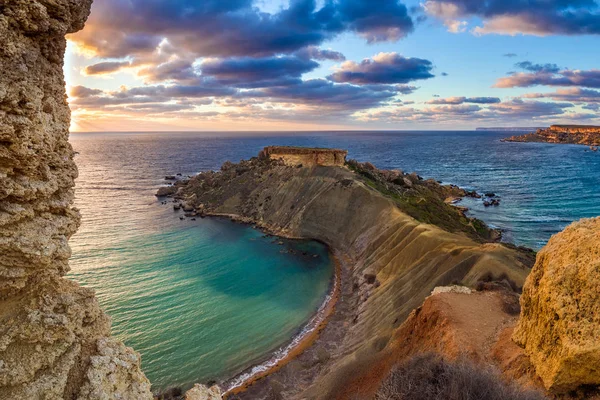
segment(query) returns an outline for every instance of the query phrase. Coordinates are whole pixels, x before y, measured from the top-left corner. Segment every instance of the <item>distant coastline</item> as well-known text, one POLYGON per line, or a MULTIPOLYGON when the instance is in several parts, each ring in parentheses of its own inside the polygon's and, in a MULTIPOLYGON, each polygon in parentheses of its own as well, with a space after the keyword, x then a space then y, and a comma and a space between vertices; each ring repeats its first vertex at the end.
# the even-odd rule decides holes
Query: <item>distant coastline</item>
POLYGON ((544 129, 544 127, 479 127, 475 129, 477 130, 475 131, 481 131, 508 132, 534 132, 541 129, 544 129))
POLYGON ((597 151, 600 144, 600 126, 578 125, 554 125, 548 128, 536 130, 536 132, 518 136, 514 136, 501 140, 507 142, 535 142, 561 144, 576 144, 590 146, 593 151, 597 151))

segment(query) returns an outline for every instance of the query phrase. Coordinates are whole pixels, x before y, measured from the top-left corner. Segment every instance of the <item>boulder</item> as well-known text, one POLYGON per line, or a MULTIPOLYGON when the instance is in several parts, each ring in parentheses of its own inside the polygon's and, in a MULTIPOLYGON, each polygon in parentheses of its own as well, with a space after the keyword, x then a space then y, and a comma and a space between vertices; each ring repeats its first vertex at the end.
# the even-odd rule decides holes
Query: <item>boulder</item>
POLYGON ((170 186, 166 186, 164 187, 160 187, 157 192, 156 195, 158 197, 172 196, 173 195, 177 192, 178 189, 176 187, 170 186))
POLYGON ((513 337, 514 341, 524 348, 546 388, 550 391, 557 394, 565 393, 584 385, 600 385, 600 218, 579 221, 553 237, 538 255, 537 261, 525 284, 521 302, 521 316, 513 337))
POLYGON ((221 400, 222 398, 221 389, 216 385, 209 388, 206 385, 196 384, 193 388, 186 392, 185 400, 221 400))

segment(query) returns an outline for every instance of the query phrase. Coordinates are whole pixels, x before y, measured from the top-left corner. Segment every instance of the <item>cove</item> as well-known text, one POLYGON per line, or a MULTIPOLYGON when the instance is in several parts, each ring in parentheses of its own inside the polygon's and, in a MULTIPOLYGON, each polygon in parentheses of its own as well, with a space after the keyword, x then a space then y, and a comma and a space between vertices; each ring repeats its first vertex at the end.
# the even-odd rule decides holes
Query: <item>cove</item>
POLYGON ((330 290, 334 273, 334 267, 326 245, 310 241, 293 241, 271 237, 251 227, 222 219, 209 218, 192 222, 186 221, 163 230, 133 235, 127 239, 110 243, 102 251, 74 253, 74 269, 69 276, 84 285, 94 288, 101 304, 111 317, 113 334, 142 354, 142 367, 153 385, 153 391, 161 391, 171 387, 189 388, 194 382, 224 381, 256 365, 266 361, 298 335, 324 302, 330 290))

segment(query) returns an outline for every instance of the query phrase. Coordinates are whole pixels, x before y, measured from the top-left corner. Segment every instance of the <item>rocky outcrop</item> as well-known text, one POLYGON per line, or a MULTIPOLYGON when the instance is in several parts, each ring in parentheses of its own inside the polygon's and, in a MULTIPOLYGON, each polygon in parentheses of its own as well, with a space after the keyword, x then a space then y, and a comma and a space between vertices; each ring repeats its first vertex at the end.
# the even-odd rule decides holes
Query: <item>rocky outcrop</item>
POLYGON ((546 388, 556 393, 563 393, 584 385, 600 385, 600 277, 600 218, 579 221, 553 237, 539 254, 537 262, 526 282, 521 302, 522 310, 520 321, 514 335, 514 340, 523 347, 534 365, 546 388))
POLYGON ((303 166, 308 167, 320 165, 321 166, 344 166, 348 151, 336 149, 312 148, 278 146, 270 146, 262 150, 258 157, 265 159, 282 160, 287 166, 303 166))
POLYGON ((91 291, 63 278, 67 271, 70 254, 68 240, 78 227, 80 214, 72 207, 74 182, 77 172, 68 138, 70 112, 66 99, 63 75, 63 58, 66 45, 65 36, 82 28, 90 11, 91 0, 14 0, 0 2, 0 155, 0 399, 150 399, 149 383, 139 370, 139 355, 110 338, 110 323, 91 291))
POLYGON ((590 146, 600 146, 600 127, 596 126, 572 125, 554 125, 547 129, 540 129, 533 133, 518 136, 514 136, 502 140, 508 142, 539 142, 561 144, 578 144, 590 146))
POLYGON ((596 134, 600 134, 600 126, 582 125, 552 125, 548 130, 555 132, 562 132, 571 134, 590 133, 596 134))
POLYGON ((214 386, 210 388, 200 384, 196 384, 193 388, 186 392, 185 396, 185 400, 222 400, 221 391, 218 386, 214 386))
MULTIPOLYGON (((432 184, 413 175, 410 188, 399 182, 389 187, 372 180, 375 171, 367 178, 345 167, 326 167, 296 168, 272 161, 252 160, 229 166, 219 173, 205 173, 191 179, 188 185, 182 189, 183 200, 197 207, 202 204, 207 214, 233 216, 243 221, 255 224, 283 236, 317 239, 328 244, 342 262, 340 299, 330 321, 313 348, 322 351, 305 351, 298 362, 283 368, 238 397, 243 398, 262 398, 270 393, 268 386, 271 381, 283 398, 324 399, 334 398, 357 377, 369 371, 384 357, 396 331, 413 309, 420 306, 435 287, 458 282, 473 286, 485 275, 504 276, 522 285, 529 271, 528 260, 520 252, 497 243, 487 243, 467 221, 447 224, 449 231, 417 220, 403 212, 405 208, 424 220, 439 212, 446 220, 461 219, 461 214, 443 201, 444 189, 433 189, 427 186, 432 184)), ((410 175, 396 173, 396 177, 411 179, 410 175)))

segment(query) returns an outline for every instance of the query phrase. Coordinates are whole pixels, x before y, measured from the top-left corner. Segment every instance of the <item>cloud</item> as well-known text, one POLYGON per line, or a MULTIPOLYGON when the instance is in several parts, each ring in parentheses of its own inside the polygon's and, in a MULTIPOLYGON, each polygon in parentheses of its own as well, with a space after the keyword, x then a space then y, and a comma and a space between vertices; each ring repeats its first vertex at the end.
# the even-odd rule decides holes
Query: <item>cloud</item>
POLYGON ((93 75, 101 75, 114 73, 119 71, 124 68, 128 67, 132 64, 128 61, 121 61, 117 62, 102 62, 92 65, 85 67, 83 73, 88 76, 93 75))
POLYGON ((504 56, 502 57, 513 58, 519 56, 515 53, 506 53, 502 55, 504 56))
POLYGON ((588 89, 574 88, 569 88, 565 89, 559 89, 555 92, 547 93, 531 93, 523 95, 522 97, 531 99, 548 98, 557 101, 566 101, 578 103, 585 102, 589 103, 600 102, 600 91, 588 89))
POLYGON ((103 93, 103 91, 99 89, 94 89, 83 86, 75 86, 71 88, 70 87, 69 94, 71 97, 82 98, 90 97, 99 95, 103 93))
POLYGON ((341 62, 346 60, 346 57, 341 53, 336 51, 325 49, 321 49, 317 47, 313 46, 309 46, 302 49, 295 53, 296 56, 300 58, 310 59, 323 61, 326 60, 341 62))
POLYGON ((527 71, 541 73, 541 72, 550 73, 557 73, 562 69, 556 64, 535 64, 529 61, 524 61, 515 64, 516 67, 527 71))
POLYGON ((405 104, 394 109, 387 109, 371 111, 364 111, 357 114, 359 120, 367 122, 386 122, 391 123, 408 122, 425 124, 429 123, 437 125, 444 124, 455 124, 461 122, 474 124, 487 123, 504 123, 510 120, 513 124, 517 121, 528 121, 532 120, 549 121, 556 118, 573 120, 589 118, 587 114, 566 113, 574 105, 570 103, 551 103, 539 101, 526 101, 517 98, 509 101, 491 104, 463 104, 435 105, 423 108, 409 107, 405 104))
POLYGON ((267 97, 279 101, 291 101, 295 103, 300 103, 317 107, 325 107, 333 109, 344 110, 357 110, 375 107, 380 105, 385 101, 390 100, 398 94, 398 87, 391 85, 366 85, 360 86, 349 84, 337 84, 325 79, 310 79, 302 82, 296 85, 267 88, 261 91, 249 94, 249 96, 267 97))
POLYGON ((479 104, 490 104, 499 103, 502 101, 496 97, 473 97, 469 98, 465 97, 452 97, 448 98, 429 100, 426 104, 439 105, 457 105, 466 103, 479 104))
POLYGON ((242 88, 253 88, 275 86, 282 86, 300 83, 300 79, 303 74, 311 71, 319 67, 318 63, 312 60, 293 56, 284 56, 280 57, 252 58, 207 59, 200 64, 200 69, 203 76, 208 76, 214 79, 222 85, 231 86, 242 88))
POLYGON ((337 0, 337 6, 342 23, 347 26, 347 29, 356 32, 370 43, 389 41, 396 41, 404 37, 414 30, 414 24, 408 13, 407 7, 398 0, 378 0, 375 5, 372 0, 337 0))
POLYGON ((517 34, 544 35, 558 34, 569 35, 600 34, 600 6, 596 0, 532 0, 528 1, 518 0, 429 0, 424 3, 424 8, 427 13, 442 20, 448 25, 459 19, 470 18, 475 18, 483 20, 483 25, 475 28, 473 32, 477 34, 489 34, 493 33, 513 35, 517 34))
POLYGON ((122 58, 152 53, 165 38, 177 49, 192 53, 199 57, 262 57, 280 54, 289 54, 309 46, 316 46, 344 32, 355 32, 370 42, 397 41, 413 31, 414 25, 406 7, 397 0, 379 0, 375 7, 370 0, 327 0, 322 7, 317 6, 317 0, 292 0, 288 7, 273 13, 262 12, 251 0, 174 0, 102 0, 94 3, 91 16, 84 30, 70 37, 82 47, 102 58, 122 58))
POLYGON ((380 53, 371 59, 366 59, 359 63, 348 61, 342 64, 340 68, 334 73, 327 78, 333 81, 339 83, 370 84, 383 84, 406 83, 418 80, 428 79, 435 76, 431 73, 433 66, 432 61, 416 58, 407 58, 395 53, 380 53))
MULTIPOLYGON (((590 103, 592 104, 587 104, 581 108, 588 110, 596 111, 600 111, 600 104, 598 103, 590 103)), ((597 119, 597 114, 596 117, 597 119)))
MULTIPOLYGON (((576 86, 594 88, 600 88, 600 70, 559 70, 554 69, 554 64, 548 64, 537 72, 527 73, 516 73, 510 76, 498 79, 496 83, 493 87, 500 88, 529 87, 538 85, 551 86, 576 86), (548 66, 552 66, 550 70, 544 69, 548 66)), ((540 66, 534 65, 531 67, 533 71, 540 66)))

